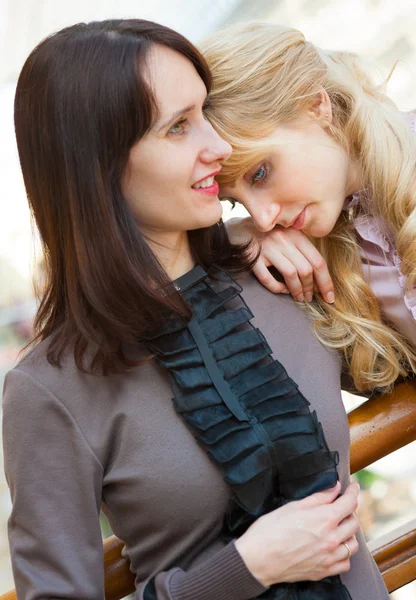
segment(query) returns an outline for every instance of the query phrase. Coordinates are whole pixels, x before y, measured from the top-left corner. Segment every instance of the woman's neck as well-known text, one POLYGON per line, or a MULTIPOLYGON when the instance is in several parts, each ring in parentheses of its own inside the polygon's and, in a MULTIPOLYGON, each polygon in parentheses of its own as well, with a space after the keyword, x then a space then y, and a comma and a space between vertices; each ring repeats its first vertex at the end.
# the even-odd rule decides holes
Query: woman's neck
POLYGON ((194 262, 191 251, 187 232, 164 232, 158 235, 154 232, 146 235, 146 240, 161 265, 170 279, 173 280, 181 276, 193 268, 194 262))
POLYGON ((355 158, 351 158, 349 164, 348 177, 346 194, 346 198, 351 196, 355 193, 363 189, 364 189, 365 185, 363 181, 362 169, 359 163, 355 158))

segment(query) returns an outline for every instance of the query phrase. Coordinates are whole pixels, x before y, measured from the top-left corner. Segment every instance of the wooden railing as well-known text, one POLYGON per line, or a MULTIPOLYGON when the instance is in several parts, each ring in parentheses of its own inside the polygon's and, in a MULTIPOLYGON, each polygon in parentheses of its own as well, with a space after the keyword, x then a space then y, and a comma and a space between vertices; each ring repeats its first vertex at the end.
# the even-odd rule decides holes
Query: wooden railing
MULTIPOLYGON (((366 467, 375 461, 416 440, 416 381, 398 384, 393 393, 374 397, 366 401, 348 415, 351 435, 351 473, 355 472, 366 467)), ((387 587, 391 592, 416 579, 416 519, 405 525, 370 543, 369 547, 379 567, 387 587)), ((119 600, 134 591, 134 577, 130 570, 128 560, 121 555, 123 544, 117 537, 111 536, 104 542, 105 592, 106 600, 119 600)), ((0 600, 16 600, 16 593, 12 591, 0 597, 0 600)))

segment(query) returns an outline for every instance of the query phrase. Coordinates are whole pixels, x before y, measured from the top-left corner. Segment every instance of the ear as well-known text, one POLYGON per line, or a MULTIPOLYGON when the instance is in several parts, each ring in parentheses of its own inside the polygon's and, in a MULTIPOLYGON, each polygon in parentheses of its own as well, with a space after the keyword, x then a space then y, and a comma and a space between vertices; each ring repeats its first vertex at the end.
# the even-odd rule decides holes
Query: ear
POLYGON ((317 94, 314 97, 308 109, 308 116, 313 119, 317 121, 321 126, 326 127, 332 124, 333 118, 332 109, 332 105, 328 94, 325 89, 321 88, 317 94))

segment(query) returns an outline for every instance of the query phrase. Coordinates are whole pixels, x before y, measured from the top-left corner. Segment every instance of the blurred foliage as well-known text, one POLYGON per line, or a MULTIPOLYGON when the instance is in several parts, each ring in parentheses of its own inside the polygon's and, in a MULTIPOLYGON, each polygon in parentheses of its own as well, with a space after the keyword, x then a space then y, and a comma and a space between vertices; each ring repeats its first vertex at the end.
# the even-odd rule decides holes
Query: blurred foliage
POLYGON ((114 534, 113 533, 112 530, 105 515, 101 511, 100 516, 100 525, 101 529, 102 537, 103 540, 114 534))
POLYGON ((359 484, 362 491, 370 488, 376 481, 385 481, 385 478, 374 472, 369 469, 363 469, 354 474, 354 478, 359 484))

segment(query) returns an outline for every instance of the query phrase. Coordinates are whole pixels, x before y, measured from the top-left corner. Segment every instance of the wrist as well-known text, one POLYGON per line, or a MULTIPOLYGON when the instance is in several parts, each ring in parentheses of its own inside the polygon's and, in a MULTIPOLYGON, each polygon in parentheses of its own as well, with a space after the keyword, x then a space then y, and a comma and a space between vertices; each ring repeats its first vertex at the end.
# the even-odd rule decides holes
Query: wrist
POLYGON ((245 534, 233 542, 235 547, 247 569, 258 582, 265 587, 272 585, 276 581, 271 581, 264 567, 257 551, 253 549, 245 534))

